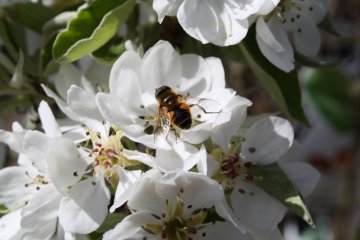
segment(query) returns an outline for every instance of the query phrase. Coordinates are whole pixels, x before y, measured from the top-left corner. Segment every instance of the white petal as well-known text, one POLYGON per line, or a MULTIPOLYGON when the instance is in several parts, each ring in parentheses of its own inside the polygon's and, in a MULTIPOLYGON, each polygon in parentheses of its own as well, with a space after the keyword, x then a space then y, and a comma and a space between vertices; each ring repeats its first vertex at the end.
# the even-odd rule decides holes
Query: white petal
POLYGON ((315 188, 320 178, 320 173, 313 167, 309 164, 304 162, 282 162, 280 165, 281 167, 300 192, 303 197, 305 197, 309 195, 315 188))
POLYGON ((155 161, 156 165, 160 170, 164 172, 173 171, 177 169, 182 169, 186 171, 190 170, 194 166, 202 159, 206 159, 206 152, 203 146, 200 151, 196 148, 189 144, 180 141, 173 145, 173 149, 169 150, 157 149, 155 161))
POLYGON ((61 64, 59 71, 55 78, 55 86, 56 90, 63 99, 66 99, 67 95, 67 91, 72 84, 79 85, 81 80, 82 75, 78 68, 76 67, 72 64, 64 63, 65 64, 61 64))
POLYGON ((266 15, 270 13, 270 12, 274 10, 274 9, 278 4, 281 1, 279 0, 267 0, 269 1, 264 1, 264 3, 258 11, 257 14, 260 15, 266 15))
MULTIPOLYGON (((92 61, 90 66, 87 71, 85 75, 86 79, 88 79, 88 80, 92 87, 93 86, 103 86, 103 85, 108 83, 109 78, 111 69, 111 65, 101 63, 96 61, 92 61)), ((84 86, 83 82, 82 85, 84 86)))
POLYGON ((154 166, 155 159, 154 157, 148 154, 137 151, 138 150, 133 151, 125 149, 124 148, 122 153, 123 153, 125 157, 131 160, 136 160, 141 162, 153 168, 155 165, 154 166))
MULTIPOLYGON (((79 118, 78 117, 73 111, 62 98, 61 98, 49 88, 43 84, 41 85, 45 92, 47 96, 48 96, 54 99, 56 103, 62 112, 68 116, 71 119, 75 121, 78 121, 79 118)), ((67 92, 65 94, 65 98, 64 98, 65 100, 67 96, 67 92)), ((67 89, 65 90, 67 91, 67 89)))
POLYGON ((244 226, 251 230, 260 234, 268 234, 272 232, 276 227, 283 217, 287 209, 278 201, 274 198, 269 195, 261 189, 251 184, 248 184, 242 181, 238 181, 231 195, 231 201, 232 207, 236 215, 244 226), (242 193, 238 190, 245 191, 245 193, 242 193))
POLYGON ((293 142, 294 134, 293 129, 291 125, 287 120, 277 117, 266 117, 256 122, 253 126, 252 125, 246 133, 245 137, 245 141, 242 146, 242 150, 241 153, 244 160, 262 164, 269 164, 273 162, 278 161, 281 156, 289 149, 293 142))
POLYGON ((138 211, 124 218, 119 224, 115 226, 115 228, 106 232, 103 237, 103 240, 114 240, 131 239, 135 239, 134 236, 137 232, 141 231, 143 225, 148 224, 159 224, 159 220, 154 217, 153 217, 151 213, 146 211, 138 211))
POLYGON ((215 205, 216 212, 223 218, 230 222, 236 229, 242 233, 244 233, 246 232, 246 228, 242 225, 241 221, 237 218, 233 211, 230 207, 225 199, 225 197, 223 200, 215 205))
POLYGON ((223 190, 221 186, 215 181, 201 174, 189 172, 179 171, 174 172, 170 172, 163 175, 156 184, 156 191, 163 199, 176 200, 178 193, 183 200, 184 206, 188 206, 183 209, 185 215, 197 209, 205 208, 209 208, 213 206, 224 198, 223 190))
POLYGON ((55 233, 58 213, 58 208, 59 202, 61 195, 57 192, 52 184, 48 184, 41 188, 37 193, 29 202, 26 207, 23 208, 21 213, 22 217, 21 222, 21 227, 27 229, 28 239, 47 239, 55 233))
POLYGON ((163 41, 159 41, 144 54, 141 70, 141 76, 140 83, 142 87, 143 91, 147 91, 154 97, 155 89, 161 86, 166 85, 170 87, 174 87, 180 84, 180 81, 183 69, 182 70, 181 60, 179 55, 172 46, 169 42, 163 41))
POLYGON ((0 142, 2 142, 8 145, 10 148, 18 153, 24 152, 23 151, 22 143, 24 135, 26 131, 20 132, 10 132, 2 130, 0 130, 0 142))
POLYGON ((122 168, 119 168, 117 172, 120 180, 119 182, 115 193, 114 202, 110 209, 110 213, 111 212, 115 211, 118 207, 122 206, 128 199, 129 198, 134 184, 136 180, 140 178, 141 171, 128 171, 122 168))
POLYGON ((210 90, 211 84, 211 70, 209 66, 204 59, 200 56, 193 54, 185 54, 181 56, 181 61, 183 68, 183 79, 179 83, 178 89, 180 93, 184 95, 188 94, 193 97, 199 95, 203 92, 210 90))
POLYGON ((211 81, 212 85, 211 90, 221 89, 225 88, 225 74, 223 65, 220 59, 218 58, 213 57, 209 57, 205 59, 205 60, 208 66, 208 69, 211 73, 211 81))
POLYGON ((27 131, 26 135, 25 133, 23 144, 24 152, 29 159, 33 162, 35 167, 42 173, 44 174, 46 173, 45 162, 45 155, 46 149, 48 142, 50 139, 44 134, 38 131, 27 131))
POLYGON ((97 109, 97 104, 96 106, 94 102, 95 98, 91 93, 87 92, 80 88, 73 85, 69 91, 67 92, 68 96, 68 104, 51 90, 44 85, 42 85, 45 92, 48 96, 54 99, 58 106, 65 115, 74 121, 82 123, 89 127, 94 131, 104 134, 104 128, 102 123, 102 119, 101 115, 97 109))
POLYGON ((156 214, 160 214, 166 212, 165 200, 160 197, 155 191, 155 181, 162 175, 157 169, 152 169, 143 174, 141 178, 135 184, 129 200, 127 204, 132 209, 140 211, 148 211, 156 214))
POLYGON ((20 223, 21 217, 20 212, 21 214, 21 208, 17 210, 9 213, 5 215, 0 218, 0 239, 7 240, 12 240, 21 239, 22 235, 23 235, 23 231, 21 228, 20 223))
POLYGON ((132 119, 128 117, 125 113, 124 109, 118 107, 115 112, 115 110, 114 109, 116 105, 119 106, 122 104, 115 100, 114 101, 113 97, 108 94, 102 93, 98 93, 95 99, 101 113, 103 117, 111 123, 116 125, 120 127, 132 123, 132 119))
POLYGON ((154 0, 152 5, 153 9, 157 12, 158 16, 158 20, 160 24, 163 20, 165 16, 175 16, 178 9, 183 0, 154 0))
POLYGON ((265 23, 262 17, 259 17, 256 24, 256 37, 258 45, 262 53, 269 61, 282 70, 286 72, 289 72, 294 69, 294 63, 293 49, 289 40, 286 31, 280 26, 281 22, 277 19, 272 19, 267 23, 265 23))
POLYGON ((229 6, 225 5, 223 0, 214 0, 208 1, 201 0, 199 1, 185 0, 179 9, 177 15, 179 22, 185 31, 191 36, 202 42, 204 44, 210 42, 220 46, 226 46, 238 43, 246 36, 248 26, 247 20, 239 20, 229 6))
POLYGON ((39 105, 38 111, 40 119, 42 124, 42 128, 43 128, 46 135, 50 137, 60 137, 61 135, 60 127, 59 126, 56 121, 55 117, 52 112, 49 105, 44 101, 41 101, 39 105))
POLYGON ((304 16, 303 17, 297 24, 292 27, 293 28, 294 38, 295 47, 297 51, 306 56, 314 56, 319 52, 321 43, 319 30, 317 29, 317 25, 312 21, 304 16))
POLYGON ((141 115, 143 110, 140 105, 144 105, 141 100, 141 87, 138 78, 137 73, 130 69, 123 68, 122 70, 118 72, 118 80, 114 80, 113 87, 110 91, 110 95, 115 99, 122 103, 123 107, 126 111, 127 115, 131 118, 135 118, 141 115))
POLYGON ((220 166, 218 162, 214 160, 210 154, 207 155, 207 160, 206 164, 203 164, 202 168, 206 168, 205 167, 207 168, 200 173, 203 173, 205 175, 207 175, 209 177, 213 177, 214 173, 218 170, 220 166))
POLYGON ((328 12, 329 11, 328 7, 329 9, 328 3, 331 1, 325 0, 321 0, 319 1, 305 1, 301 2, 302 9, 302 13, 304 12, 312 18, 315 23, 317 23, 321 22, 328 12), (311 8, 311 12, 310 10, 311 8))
POLYGON ((71 86, 67 92, 67 101, 68 105, 73 111, 73 112, 82 117, 96 120, 101 121, 103 120, 95 102, 95 94, 91 92, 85 90, 75 85, 71 85, 71 86))
POLYGON ((0 204, 4 205, 10 209, 21 206, 21 205, 25 205, 26 201, 31 199, 35 191, 36 186, 29 184, 32 181, 30 177, 26 175, 27 169, 23 167, 13 166, 15 167, 9 167, 5 168, 0 171, 0 204), (29 183, 28 188, 24 185, 29 183))
POLYGON ((302 149, 300 145, 296 140, 294 142, 290 149, 282 156, 278 162, 279 166, 282 168, 289 178, 297 188, 300 192, 303 197, 308 196, 315 188, 320 178, 320 173, 313 167, 309 164, 300 160, 302 160, 301 154, 303 153, 302 149))
POLYGON ((264 3, 268 1, 262 0, 247 0, 237 1, 229 0, 225 0, 225 3, 229 5, 230 8, 234 11, 236 18, 243 19, 247 18, 251 15, 258 13, 259 10, 263 7, 264 3))
POLYGON ((227 149, 229 142, 231 138, 238 130, 242 124, 245 120, 247 115, 247 107, 253 104, 247 99, 239 96, 235 96, 227 105, 224 110, 231 112, 231 120, 224 124, 219 125, 214 128, 211 137, 212 141, 218 145, 223 149, 227 149))
POLYGON ((212 128, 212 123, 209 123, 205 122, 195 126, 188 130, 184 130, 182 131, 180 136, 183 140, 188 142, 192 144, 198 144, 203 142, 210 136, 212 128))
POLYGON ((113 65, 111 69, 109 81, 109 87, 110 91, 116 88, 119 80, 118 77, 120 72, 124 69, 131 69, 135 72, 138 73, 140 70, 140 66, 141 68, 142 61, 140 57, 136 52, 130 51, 126 51, 119 57, 113 65))
POLYGON ((103 178, 96 182, 92 179, 88 179, 78 183, 71 188, 68 197, 61 198, 59 209, 59 220, 65 231, 76 233, 85 234, 89 233, 97 229, 102 223, 108 212, 108 206, 110 199, 110 193, 105 184, 103 178))
POLYGON ((75 144, 71 140, 64 138, 57 138, 48 143, 48 147, 46 151, 46 165, 49 176, 52 181, 58 189, 62 189, 71 186, 81 179, 83 173, 84 173, 87 166, 87 162, 82 158, 75 144))

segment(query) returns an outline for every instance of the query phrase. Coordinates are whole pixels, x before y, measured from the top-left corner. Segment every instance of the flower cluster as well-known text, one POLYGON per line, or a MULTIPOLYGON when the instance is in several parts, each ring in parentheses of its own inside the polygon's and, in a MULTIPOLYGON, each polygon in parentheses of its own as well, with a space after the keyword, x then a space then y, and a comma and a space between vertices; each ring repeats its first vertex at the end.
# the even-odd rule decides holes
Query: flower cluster
POLYGON ((324 19, 328 10, 328 4, 327 0, 249 0, 205 0, 178 0, 174 1, 166 0, 153 0, 153 8, 157 12, 159 22, 162 22, 165 16, 177 16, 179 23, 189 35, 205 44, 209 42, 219 46, 227 46, 237 44, 246 37, 248 30, 253 23, 256 22, 256 41, 263 55, 273 64, 282 70, 288 72, 294 69, 294 50, 289 38, 289 32, 293 37, 296 51, 306 56, 314 56, 318 53, 320 46, 320 35, 317 28, 317 24, 324 19))
MULTIPOLYGON (((111 70, 108 83, 95 86, 81 74, 73 64, 62 65, 57 78, 67 76, 68 90, 58 86, 58 93, 46 86, 42 86, 47 95, 53 99, 69 120, 56 120, 47 103, 42 101, 38 109, 43 131, 23 129, 18 123, 14 123, 12 132, 0 130, 0 140, 19 154, 18 166, 8 167, 0 171, 0 204, 6 214, 0 220, 0 239, 82 239, 88 235, 93 236, 97 234, 105 240, 117 239, 282 239, 277 226, 289 207, 311 224, 311 218, 301 199, 312 191, 319 177, 318 172, 306 163, 295 161, 297 145, 291 124, 285 119, 275 116, 247 117, 247 109, 252 103, 225 86, 225 75, 221 61, 213 57, 204 58, 193 54, 180 55, 169 42, 160 41, 144 53, 134 48, 126 50, 114 64, 111 70)), ((255 15, 264 7, 263 1, 249 1, 245 4, 224 0, 223 5, 215 1, 155 1, 154 5, 161 19, 166 15, 177 13, 180 21, 189 33, 205 42, 210 41, 221 44, 230 44, 240 40, 244 34, 237 36, 227 29, 222 29, 223 25, 246 30, 249 14, 243 14, 244 10, 255 15), (205 31, 199 21, 193 26, 189 25, 188 13, 195 13, 199 8, 217 18, 220 35, 205 31)), ((257 20, 257 25, 264 28, 288 15, 279 8, 295 1, 282 1, 278 7, 257 20)), ((307 1, 298 2, 306 5, 307 1)))

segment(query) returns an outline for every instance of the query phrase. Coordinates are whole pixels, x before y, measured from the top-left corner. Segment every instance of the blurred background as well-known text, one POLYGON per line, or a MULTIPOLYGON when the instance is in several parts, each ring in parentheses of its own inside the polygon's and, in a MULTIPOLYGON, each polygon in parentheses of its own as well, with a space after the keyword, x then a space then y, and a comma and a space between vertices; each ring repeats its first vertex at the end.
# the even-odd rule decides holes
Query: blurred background
MULTIPOLYGON (((283 221, 280 226, 286 240, 333 240, 345 240, 360 239, 360 79, 360 0, 332 0, 331 13, 340 36, 323 33, 322 40, 322 48, 317 60, 328 62, 330 66, 336 66, 336 68, 302 68, 300 72, 303 95, 303 105, 310 122, 311 127, 293 121, 297 138, 301 144, 301 148, 297 158, 310 163, 320 171, 322 176, 315 191, 305 200, 313 216, 317 228, 311 229, 299 218, 289 213, 283 221)), ((249 110, 249 115, 254 115, 266 113, 276 113, 280 110, 249 68, 234 61, 228 61, 228 85, 236 90, 240 94, 252 100, 254 104, 249 110)), ((35 126, 38 120, 35 111, 27 110, 26 112, 18 111, 0 119, 0 128, 10 130, 12 122, 16 120, 28 127, 35 126)), ((0 167, 16 164, 17 156, 4 145, 0 143, 0 167)))

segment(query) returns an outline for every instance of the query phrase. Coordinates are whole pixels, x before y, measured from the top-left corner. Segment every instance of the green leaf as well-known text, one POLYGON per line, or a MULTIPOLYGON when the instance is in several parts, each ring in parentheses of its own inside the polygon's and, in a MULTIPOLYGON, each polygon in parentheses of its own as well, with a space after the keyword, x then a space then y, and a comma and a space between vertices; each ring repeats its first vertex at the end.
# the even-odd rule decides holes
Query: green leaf
POLYGON ((330 14, 328 13, 326 17, 318 24, 318 27, 323 30, 336 36, 339 36, 340 38, 341 34, 337 29, 334 23, 330 14))
POLYGON ((25 31, 24 27, 19 24, 20 23, 9 21, 8 19, 4 18, 0 15, 0 38, 2 42, 9 54, 9 55, 14 62, 16 62, 19 57, 19 49, 23 51, 23 53, 27 53, 26 38, 25 31))
POLYGON ((127 19, 136 3, 136 0, 94 0, 89 6, 82 9, 78 12, 77 16, 72 19, 69 23, 67 29, 59 33, 54 43, 53 50, 52 52, 55 59, 59 61, 72 62, 94 51, 103 45, 115 35, 118 29, 127 19))
POLYGON ((9 212, 11 211, 5 206, 6 205, 0 204, 0 205, 0 214, 5 214, 9 212))
POLYGON ((8 73, 12 74, 13 73, 15 69, 15 65, 14 64, 4 53, 0 52, 0 65, 4 67, 8 73))
POLYGON ((41 50, 40 53, 41 58, 40 60, 41 72, 46 76, 50 75, 56 72, 57 72, 59 65, 54 59, 53 61, 52 51, 52 47, 56 38, 57 35, 54 33, 52 34, 50 34, 46 40, 45 44, 41 50))
POLYGON ((91 55, 99 61, 108 64, 113 64, 120 55, 126 50, 125 47, 125 43, 123 39, 117 36, 115 36, 109 41, 104 45, 94 52, 91 55))
POLYGON ((269 194, 274 197, 287 207, 292 210, 304 220, 311 226, 314 226, 311 216, 307 208, 298 192, 292 183, 287 176, 278 165, 279 164, 274 163, 269 165, 255 165, 248 169, 254 176, 254 184, 261 188, 269 194))
POLYGON ((27 3, 19 3, 10 5, 4 9, 8 13, 12 20, 16 21, 21 24, 37 32, 41 33, 42 27, 46 22, 55 16, 55 13, 49 8, 39 3, 25 2, 27 3))
POLYGON ((281 109, 290 115, 291 117, 308 125, 308 120, 304 113, 304 111, 302 107, 301 92, 299 81, 296 70, 287 73, 280 70, 267 60, 259 50, 255 36, 255 29, 253 26, 249 31, 246 37, 240 45, 240 49, 244 58, 255 74, 279 105, 281 109))
POLYGON ((340 131, 345 131, 345 132, 353 130, 355 123, 355 118, 354 114, 356 111, 356 107, 350 96, 349 89, 348 80, 346 76, 338 70, 331 68, 326 68, 324 69, 318 69, 313 71, 306 82, 306 86, 310 97, 317 109, 334 128, 340 131))

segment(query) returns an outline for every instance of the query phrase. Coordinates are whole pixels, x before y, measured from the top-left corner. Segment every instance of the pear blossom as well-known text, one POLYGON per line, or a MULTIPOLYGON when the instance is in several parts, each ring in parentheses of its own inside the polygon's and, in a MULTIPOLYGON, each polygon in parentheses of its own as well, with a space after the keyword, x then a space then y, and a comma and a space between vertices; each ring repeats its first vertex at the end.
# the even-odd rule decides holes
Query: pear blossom
POLYGON ((215 148, 210 154, 207 162, 199 162, 199 170, 216 180, 226 189, 230 190, 230 204, 235 214, 248 231, 260 238, 265 238, 270 233, 274 231, 286 212, 286 207, 281 203, 262 189, 252 183, 255 178, 261 178, 261 176, 254 176, 251 171, 252 165, 266 165, 279 162, 284 170, 299 188, 300 192, 308 194, 312 191, 318 180, 318 173, 309 164, 283 160, 291 156, 293 141, 293 129, 289 122, 282 118, 271 116, 267 116, 255 122, 238 140, 233 142, 228 149, 215 148), (299 166, 304 170, 310 170, 306 173, 294 169, 299 166), (309 177, 305 183, 302 183, 305 177, 309 177))
MULTIPOLYGON (((82 140, 89 140, 92 146, 78 146, 82 150, 82 154, 89 164, 87 172, 78 172, 75 174, 89 176, 88 172, 92 172, 92 183, 103 187, 104 192, 110 191, 103 181, 108 183, 115 192, 115 203, 109 210, 113 211, 127 200, 128 192, 134 182, 140 175, 140 171, 130 171, 125 168, 136 166, 142 163, 152 166, 152 162, 147 158, 138 157, 146 154, 129 150, 122 145, 121 141, 124 136, 123 132, 120 128, 113 127, 107 122, 102 117, 95 102, 95 89, 91 82, 87 80, 75 66, 71 64, 62 64, 56 78, 59 83, 55 85, 59 95, 46 86, 42 85, 43 89, 49 97, 53 98, 65 115, 76 123, 83 123, 86 127, 86 137, 82 140), (132 156, 132 159, 126 156, 132 156)), ((92 188, 89 184, 82 186, 92 188)), ((100 86, 106 89, 105 85, 100 86)), ((103 70, 103 74, 108 73, 103 70)))
MULTIPOLYGON (((1 131, 1 139, 8 143, 11 148, 20 153, 19 166, 9 167, 0 171, 0 178, 5 178, 1 181, 0 194, 0 202, 12 211, 20 209, 20 218, 15 218, 21 227, 18 231, 27 239, 49 239, 56 233, 58 220, 62 225, 64 233, 88 233, 94 231, 103 221, 107 213, 107 206, 110 199, 109 191, 102 191, 107 188, 92 184, 91 178, 80 182, 82 176, 76 173, 84 172, 89 163, 84 159, 73 141, 61 136, 60 128, 56 123, 49 106, 43 101, 39 108, 39 114, 45 133, 37 131, 20 129, 18 125, 14 124, 14 133, 1 131), (77 224, 68 225, 69 215, 72 221, 79 219, 77 224), (96 204, 96 208, 89 208, 92 204, 96 204), (86 183, 92 187, 85 188, 86 183), (77 216, 72 218, 71 214, 77 216)), ((11 212, 11 216, 18 216, 11 212)))
POLYGON ((288 72, 294 69, 294 49, 290 41, 289 34, 291 34, 294 44, 295 50, 305 56, 312 57, 316 55, 320 48, 320 34, 318 30, 317 25, 325 16, 327 12, 327 0, 277 0, 266 1, 259 14, 263 14, 256 20, 256 37, 259 48, 265 57, 272 63, 283 71, 288 72), (274 9, 271 11, 268 9, 274 9))
POLYGON ((153 7, 158 15, 158 20, 161 24, 165 16, 176 16, 181 26, 189 35, 205 44, 210 42, 219 46, 227 46, 237 44, 246 36, 249 26, 248 17, 258 12, 264 3, 264 0, 219 0, 175 0, 153 0, 153 7))
POLYGON ((224 71, 219 59, 213 58, 204 58, 191 54, 179 55, 169 43, 164 41, 159 41, 142 56, 134 51, 125 51, 115 63, 111 71, 109 83, 109 93, 97 93, 96 100, 100 111, 105 119, 122 129, 127 137, 136 142, 140 142, 148 147, 170 149, 170 144, 176 141, 183 141, 193 144, 200 144, 212 135, 212 131, 230 121, 233 109, 240 115, 239 120, 244 119, 246 115, 245 109, 252 104, 247 99, 238 97, 234 101, 235 92, 231 89, 225 88, 224 71), (158 110, 155 95, 155 90, 162 86, 167 86, 182 95, 197 99, 209 99, 218 110, 208 114, 196 107, 190 108, 193 122, 197 123, 189 129, 183 129, 179 132, 169 130, 166 141, 155 143, 153 130, 155 127, 158 110), (232 100, 238 105, 234 109, 232 100))
POLYGON ((212 237, 213 233, 217 227, 219 231, 225 227, 232 230, 236 235, 225 235, 227 239, 238 239, 238 237, 244 235, 239 229, 234 227, 230 222, 217 221, 209 222, 205 219, 210 211, 213 211, 220 216, 226 218, 227 214, 223 212, 223 208, 217 207, 223 204, 224 196, 223 191, 220 185, 215 181, 201 174, 181 171, 169 172, 163 175, 154 169, 145 173, 136 183, 127 204, 133 213, 126 217, 113 229, 105 233, 103 238, 104 240, 117 239, 190 239, 217 239, 212 237))
MULTIPOLYGON (((112 207, 110 211, 114 211, 117 207, 122 205, 126 200, 127 190, 140 175, 140 171, 130 171, 125 168, 135 166, 142 162, 150 166, 152 162, 146 162, 146 159, 138 158, 140 162, 126 158, 126 154, 135 156, 143 154, 139 152, 134 152, 124 148, 120 141, 124 135, 121 129, 111 127, 102 117, 95 102, 95 90, 90 81, 89 82, 73 64, 63 64, 60 68, 60 73, 56 76, 60 82, 66 82, 57 84, 59 95, 46 86, 42 85, 43 89, 49 97, 53 98, 65 115, 76 123, 82 123, 87 127, 86 130, 81 127, 87 136, 79 141, 90 140, 92 146, 78 146, 82 150, 82 154, 89 164, 88 172, 92 172, 92 182, 100 186, 104 187, 103 191, 108 192, 108 187, 102 183, 106 180, 115 191, 116 189, 115 197, 117 205, 112 207)), ((86 171, 75 173, 79 175, 89 175, 86 171)), ((89 184, 85 186, 91 187, 89 184)))

